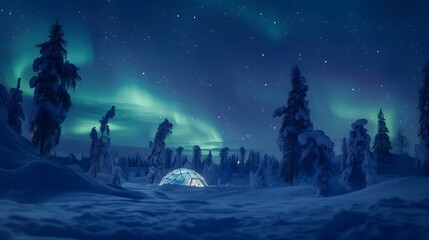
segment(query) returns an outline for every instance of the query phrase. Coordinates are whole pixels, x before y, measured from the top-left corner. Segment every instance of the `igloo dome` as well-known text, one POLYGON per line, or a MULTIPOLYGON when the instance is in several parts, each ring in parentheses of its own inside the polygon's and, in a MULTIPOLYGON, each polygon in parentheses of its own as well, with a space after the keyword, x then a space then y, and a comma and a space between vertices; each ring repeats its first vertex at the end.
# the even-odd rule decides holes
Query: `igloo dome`
POLYGON ((190 186, 200 187, 204 187, 208 186, 207 183, 202 175, 191 169, 185 168, 179 168, 167 173, 161 180, 159 185, 172 184, 190 186))

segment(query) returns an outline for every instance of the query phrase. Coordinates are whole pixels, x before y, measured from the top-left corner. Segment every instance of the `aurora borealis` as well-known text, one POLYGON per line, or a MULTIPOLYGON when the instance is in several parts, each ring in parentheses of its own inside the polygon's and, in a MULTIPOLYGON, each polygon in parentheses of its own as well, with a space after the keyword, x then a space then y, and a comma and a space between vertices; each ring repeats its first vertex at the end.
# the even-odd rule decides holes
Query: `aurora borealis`
POLYGON ((376 135, 376 114, 381 107, 384 111, 391 139, 400 128, 413 146, 417 140, 417 92, 421 84, 422 75, 420 69, 429 58, 428 33, 429 20, 425 12, 429 5, 427 1, 262 1, 216 1, 200 0, 178 1, 97 0, 53 1, 12 1, 0 0, 0 82, 9 87, 14 86, 17 78, 22 76, 27 115, 31 115, 31 91, 27 83, 32 75, 31 62, 39 55, 35 45, 47 40, 49 27, 56 19, 62 25, 68 45, 68 59, 80 68, 81 81, 72 95, 73 106, 63 126, 63 133, 58 151, 84 153, 90 141, 88 135, 93 126, 98 126, 98 119, 114 104, 118 115, 111 121, 112 145, 135 148, 145 148, 152 139, 159 123, 166 117, 174 124, 173 135, 166 140, 169 147, 200 145, 204 150, 227 146, 235 150, 241 146, 277 154, 276 138, 280 119, 272 119, 272 110, 286 103, 290 85, 290 71, 293 65, 299 66, 309 85, 308 100, 314 127, 325 131, 339 148, 341 138, 347 136, 352 122, 359 118, 368 118, 370 136, 376 135))

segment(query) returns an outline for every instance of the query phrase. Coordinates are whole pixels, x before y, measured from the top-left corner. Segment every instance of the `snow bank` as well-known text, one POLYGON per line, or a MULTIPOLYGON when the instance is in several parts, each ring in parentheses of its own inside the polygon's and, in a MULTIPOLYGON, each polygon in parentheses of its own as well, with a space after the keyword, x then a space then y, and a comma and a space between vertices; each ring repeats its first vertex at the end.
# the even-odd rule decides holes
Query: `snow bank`
POLYGON ((29 202, 38 201, 45 198, 65 193, 76 192, 82 192, 103 194, 130 198, 137 199, 148 198, 148 196, 142 193, 133 191, 121 191, 95 181, 92 179, 83 175, 80 175, 69 169, 46 161, 33 161, 19 168, 11 170, 4 170, 0 169, 0 198, 12 199, 21 202, 29 202))
MULTIPOLYGON (((7 126, 6 121, 0 121, 0 169, 12 169, 20 166, 26 162, 30 161, 39 160, 42 158, 37 152, 34 146, 26 139, 19 135, 7 126)), ((3 107, 0 107, 0 119, 5 119, 5 112, 3 107)))
POLYGON ((79 174, 66 167, 62 167, 43 158, 28 140, 17 134, 3 123, 0 123, 0 198, 12 199, 16 201, 25 202, 37 201, 62 194, 73 192, 81 192, 102 194, 137 199, 150 198, 148 195, 138 192, 116 189, 94 180, 84 174, 79 174))

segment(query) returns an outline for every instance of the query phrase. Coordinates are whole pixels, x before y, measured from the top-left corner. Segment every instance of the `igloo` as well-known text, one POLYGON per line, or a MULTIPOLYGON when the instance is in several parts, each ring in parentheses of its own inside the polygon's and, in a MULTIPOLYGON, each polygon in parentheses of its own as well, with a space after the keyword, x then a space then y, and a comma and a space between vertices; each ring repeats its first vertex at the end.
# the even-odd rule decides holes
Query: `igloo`
POLYGON ((191 169, 185 168, 180 168, 172 171, 166 174, 161 180, 160 185, 171 184, 190 186, 200 187, 204 187, 208 186, 207 183, 202 175, 191 169))

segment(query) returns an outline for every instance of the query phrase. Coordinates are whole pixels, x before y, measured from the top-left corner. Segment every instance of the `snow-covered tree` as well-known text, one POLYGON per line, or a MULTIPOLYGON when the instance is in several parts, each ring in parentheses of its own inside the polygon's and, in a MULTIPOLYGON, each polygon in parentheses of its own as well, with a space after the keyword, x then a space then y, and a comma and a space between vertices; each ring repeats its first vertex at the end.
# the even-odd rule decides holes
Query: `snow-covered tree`
POLYGON ((213 164, 212 157, 212 153, 210 149, 209 152, 204 161, 204 165, 203 169, 202 174, 206 180, 209 185, 213 185, 217 183, 218 178, 217 169, 217 165, 213 164))
POLYGON ((394 145, 396 148, 398 154, 403 155, 407 154, 409 152, 407 152, 409 145, 409 143, 406 137, 407 136, 404 136, 401 130, 399 130, 396 137, 394 141, 394 145))
POLYGON ((364 172, 365 176, 366 187, 376 184, 378 181, 377 163, 372 153, 369 150, 364 152, 365 158, 365 159, 363 163, 362 168, 364 172))
POLYGON ((195 171, 200 172, 201 172, 202 168, 201 155, 201 148, 197 145, 196 145, 192 147, 193 154, 192 161, 192 167, 195 171))
POLYGON ((248 160, 245 163, 245 174, 250 174, 250 172, 254 172, 255 173, 257 171, 259 163, 260 163, 260 156, 259 152, 252 150, 251 150, 248 156, 248 160))
POLYGON ((361 189, 368 185, 372 183, 371 181, 375 179, 376 169, 376 163, 372 157, 370 151, 370 137, 367 133, 365 126, 368 122, 366 119, 360 119, 353 123, 352 123, 347 144, 347 152, 346 167, 342 174, 342 183, 348 190, 352 191, 361 189))
POLYGON ((67 61, 67 52, 65 48, 67 43, 63 38, 63 32, 61 27, 57 22, 51 26, 49 38, 49 41, 36 45, 40 50, 40 57, 36 58, 33 63, 33 71, 38 73, 30 79, 30 87, 35 89, 33 98, 36 108, 36 113, 30 123, 31 137, 32 142, 39 150, 40 154, 47 156, 58 143, 61 135, 61 126, 71 106, 71 99, 67 90, 70 88, 74 89, 80 77, 77 73, 79 69, 74 65, 67 61))
POLYGON ((229 152, 229 148, 227 147, 225 147, 221 149, 219 153, 220 161, 220 166, 222 170, 226 169, 227 165, 228 156, 229 152))
POLYGON ((329 183, 333 170, 333 166, 332 161, 335 155, 333 149, 334 145, 330 138, 326 136, 324 132, 320 130, 313 130, 315 131, 302 133, 299 137, 300 144, 303 146, 303 150, 300 162, 300 166, 304 166, 299 169, 304 171, 302 174, 304 178, 313 182, 317 190, 317 195, 325 197, 329 193, 330 189, 329 183))
POLYGON ((298 140, 298 137, 301 133, 313 130, 313 125, 310 119, 310 111, 308 107, 308 101, 305 100, 307 95, 308 86, 304 77, 303 78, 297 66, 292 69, 292 89, 289 93, 287 105, 278 108, 274 111, 273 116, 274 118, 279 117, 283 117, 283 121, 279 133, 277 141, 279 148, 282 153, 282 161, 281 174, 284 181, 290 184, 293 184, 295 176, 297 172, 297 165, 301 155, 301 147, 298 140))
POLYGON ((149 171, 147 176, 147 180, 148 184, 152 184, 161 180, 162 176, 163 163, 162 160, 164 156, 163 155, 165 152, 165 140, 172 132, 173 124, 168 121, 168 119, 165 119, 164 122, 160 123, 158 127, 156 135, 153 142, 150 146, 149 154, 148 155, 147 160, 149 171))
POLYGON ((378 114, 378 131, 376 135, 375 135, 373 148, 378 167, 378 171, 380 174, 384 174, 385 165, 391 162, 391 155, 390 151, 392 148, 390 138, 388 134, 389 132, 388 127, 387 129, 386 124, 383 112, 381 108, 378 114))
POLYGON ((24 114, 22 105, 23 99, 22 91, 20 88, 21 78, 18 78, 17 83, 17 88, 11 88, 8 93, 5 87, 0 84, 0 104, 6 108, 7 112, 7 122, 9 127, 19 134, 22 134, 22 124, 25 119, 25 115, 24 114))
POLYGON ((340 165, 340 172, 344 171, 345 167, 346 169, 347 152, 347 145, 346 138, 343 138, 342 141, 341 149, 342 151, 342 157, 340 165))
POLYGON ((91 160, 90 161, 91 164, 89 170, 89 174, 95 178, 99 172, 105 172, 109 174, 112 172, 113 163, 110 156, 110 143, 111 141, 110 136, 110 132, 109 121, 115 116, 116 112, 115 106, 113 106, 106 113, 99 122, 100 122, 100 137, 98 137, 98 133, 95 127, 93 127, 89 135, 91 139, 90 156, 91 160))
POLYGON ((130 168, 132 163, 131 162, 131 158, 129 154, 127 157, 123 157, 119 158, 117 165, 119 166, 121 171, 122 171, 121 175, 125 180, 129 181, 130 171, 131 170, 130 168))
POLYGON ((118 159, 117 158, 113 161, 112 174, 111 185, 120 186, 121 186, 121 182, 120 177, 123 173, 122 169, 119 165, 118 163, 118 159))
POLYGON ((422 70, 424 74, 423 82, 423 86, 419 89, 419 100, 418 107, 420 114, 419 121, 419 125, 418 136, 420 140, 418 145, 416 149, 417 149, 417 155, 419 168, 418 170, 421 175, 425 176, 429 176, 429 62, 422 70))
POLYGON ((227 170, 230 174, 231 172, 231 176, 234 173, 238 173, 238 161, 239 163, 238 156, 236 154, 232 154, 228 156, 227 170))
POLYGON ((231 176, 231 170, 228 163, 229 163, 228 159, 229 155, 229 148, 227 147, 225 147, 221 149, 219 154, 220 160, 220 172, 221 170, 220 178, 221 184, 224 184, 228 182, 231 176))
POLYGON ((279 164, 278 160, 273 157, 266 154, 264 154, 263 158, 258 165, 258 168, 256 172, 250 172, 249 177, 249 184, 251 188, 258 188, 270 186, 269 187, 275 186, 278 182, 279 178, 279 164))
POLYGON ((182 155, 184 148, 180 146, 179 147, 175 149, 177 150, 176 151, 175 156, 173 162, 173 164, 172 164, 174 168, 175 169, 183 167, 182 160, 182 155))
POLYGON ((207 156, 205 157, 203 165, 205 166, 202 168, 206 168, 204 167, 209 166, 213 164, 212 155, 212 153, 210 149, 209 152, 207 156))

